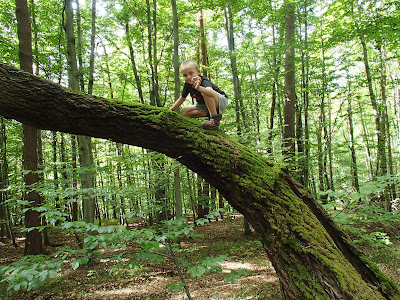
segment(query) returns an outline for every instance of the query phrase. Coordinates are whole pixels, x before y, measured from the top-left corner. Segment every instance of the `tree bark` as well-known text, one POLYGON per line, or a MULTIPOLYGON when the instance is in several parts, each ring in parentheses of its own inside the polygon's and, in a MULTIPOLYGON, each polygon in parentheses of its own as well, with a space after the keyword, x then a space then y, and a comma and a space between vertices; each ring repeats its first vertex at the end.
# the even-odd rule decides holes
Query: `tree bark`
POLYGON ((8 199, 7 187, 9 186, 8 175, 7 147, 7 142, 6 127, 4 117, 0 116, 0 151, 1 155, 0 162, 0 241, 2 241, 4 236, 10 238, 13 246, 16 246, 15 236, 12 229, 12 225, 10 221, 10 216, 8 207, 6 203, 8 199))
POLYGON ((355 148, 355 139, 353 121, 352 102, 351 87, 351 83, 349 78, 348 80, 348 89, 346 99, 347 97, 348 106, 347 111, 348 115, 349 131, 350 140, 349 142, 349 146, 351 153, 351 162, 352 180, 352 184, 354 189, 358 194, 360 191, 359 179, 358 175, 357 158, 355 148))
POLYGON ((205 31, 204 24, 204 13, 202 8, 199 13, 199 23, 200 37, 201 51, 201 55, 202 69, 202 75, 210 79, 210 75, 207 68, 208 66, 208 61, 207 48, 205 31))
POLYGON ((286 169, 251 150, 221 133, 204 130, 194 121, 167 109, 138 104, 130 106, 108 102, 101 98, 79 94, 63 88, 58 85, 0 63, 0 114, 39 128, 92 136, 147 148, 163 153, 179 161, 200 175, 221 192, 231 205, 245 216, 258 234, 267 253, 279 277, 284 297, 290 299, 330 298, 335 299, 400 299, 400 293, 395 284, 386 277, 359 252, 347 237, 327 215, 323 209, 303 186, 297 183, 286 169))
MULTIPOLYGON (((65 5, 65 22, 64 26, 67 42, 68 73, 69 75, 69 85, 74 91, 79 91, 78 71, 77 64, 75 47, 74 20, 72 4, 72 0, 66 0, 65 5)), ((90 189, 94 187, 94 174, 90 171, 85 171, 82 176, 82 187, 86 189, 83 198, 83 211, 84 221, 94 223, 94 218, 95 202, 90 189)), ((89 168, 93 168, 93 159, 91 151, 92 147, 91 138, 90 136, 78 136, 77 138, 80 151, 79 154, 79 160, 81 167, 89 168)))
POLYGON ((242 122, 246 130, 246 124, 245 126, 246 119, 241 91, 237 67, 235 47, 234 37, 233 18, 231 7, 228 5, 225 9, 225 27, 227 35, 228 42, 228 46, 230 58, 230 62, 232 73, 232 78, 234 90, 234 95, 236 118, 237 132, 239 136, 243 130, 242 126, 242 122))
MULTIPOLYGON (((39 182, 38 169, 37 136, 37 128, 23 124, 23 167, 26 172, 24 176, 24 181, 26 188, 23 199, 32 202, 27 207, 28 209, 25 214, 25 222, 26 228, 37 227, 41 225, 40 213, 32 208, 41 205, 41 197, 37 191, 31 187, 39 182)), ((26 0, 16 0, 16 15, 18 23, 19 53, 19 57, 21 69, 25 70, 26 72, 33 73, 33 66, 32 43, 30 17, 28 9, 28 5, 26 0)), ((43 253, 42 233, 37 229, 26 232, 26 236, 24 254, 26 255, 43 253)))
POLYGON ((284 5, 285 9, 285 84, 284 116, 284 153, 289 163, 294 163, 295 147, 295 125, 296 103, 297 100, 295 90, 295 3, 290 0, 286 0, 284 5))
POLYGON ((134 49, 133 48, 130 36, 130 34, 129 25, 128 20, 125 25, 125 29, 127 42, 129 49, 130 57, 132 68, 134 75, 138 93, 139 98, 139 102, 143 104, 144 102, 143 92, 142 89, 142 85, 138 70, 136 65, 134 49))

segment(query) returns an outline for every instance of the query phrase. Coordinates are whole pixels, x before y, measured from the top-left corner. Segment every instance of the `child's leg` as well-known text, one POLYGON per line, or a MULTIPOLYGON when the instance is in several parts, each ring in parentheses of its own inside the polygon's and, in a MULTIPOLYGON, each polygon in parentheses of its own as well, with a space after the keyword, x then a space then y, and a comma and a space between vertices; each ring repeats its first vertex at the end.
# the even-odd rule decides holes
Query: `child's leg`
POLYGON ((190 106, 192 107, 187 107, 182 109, 180 113, 188 117, 192 118, 196 118, 205 117, 207 116, 207 112, 202 111, 198 109, 194 106, 190 106))
POLYGON ((218 111, 219 103, 219 93, 215 91, 214 90, 212 96, 207 96, 203 94, 203 97, 205 101, 207 107, 209 111, 210 116, 214 116, 218 114, 217 109, 218 111))

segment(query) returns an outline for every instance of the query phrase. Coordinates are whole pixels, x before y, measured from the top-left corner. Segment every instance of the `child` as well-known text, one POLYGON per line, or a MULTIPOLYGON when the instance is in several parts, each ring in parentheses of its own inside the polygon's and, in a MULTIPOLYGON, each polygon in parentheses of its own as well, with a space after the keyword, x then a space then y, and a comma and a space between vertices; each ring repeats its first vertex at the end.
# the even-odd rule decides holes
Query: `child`
POLYGON ((202 123, 202 127, 208 129, 218 129, 220 121, 222 117, 221 113, 225 110, 229 102, 229 101, 225 93, 205 77, 200 75, 200 69, 198 64, 193 60, 187 60, 181 63, 180 69, 185 82, 181 96, 175 102, 170 109, 173 110, 177 109, 186 99, 187 95, 190 94, 193 99, 196 99, 197 103, 193 106, 181 109, 182 114, 190 118, 209 117, 208 121, 202 123))

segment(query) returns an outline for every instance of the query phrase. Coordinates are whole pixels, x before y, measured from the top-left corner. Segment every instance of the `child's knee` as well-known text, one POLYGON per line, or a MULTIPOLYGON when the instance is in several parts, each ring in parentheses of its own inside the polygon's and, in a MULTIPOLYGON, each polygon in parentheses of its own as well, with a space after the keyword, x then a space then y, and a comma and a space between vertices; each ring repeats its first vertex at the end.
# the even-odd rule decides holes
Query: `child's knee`
POLYGON ((211 96, 203 96, 203 97, 207 102, 207 100, 212 101, 214 101, 217 105, 218 101, 218 94, 216 94, 218 93, 214 94, 211 96))
POLYGON ((187 116, 188 116, 189 112, 189 109, 188 108, 184 108, 180 111, 182 115, 187 116))

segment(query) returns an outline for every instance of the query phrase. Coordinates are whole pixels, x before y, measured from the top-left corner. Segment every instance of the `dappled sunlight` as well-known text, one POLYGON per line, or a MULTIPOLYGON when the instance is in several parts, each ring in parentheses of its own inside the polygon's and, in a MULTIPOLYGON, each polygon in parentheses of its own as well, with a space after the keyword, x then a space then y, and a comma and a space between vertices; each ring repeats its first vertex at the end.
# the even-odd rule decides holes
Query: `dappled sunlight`
POLYGON ((146 297, 146 295, 150 297, 152 291, 159 291, 164 288, 167 294, 167 284, 170 283, 170 279, 162 276, 151 276, 147 279, 139 280, 137 282, 129 284, 129 287, 115 287, 109 290, 100 290, 96 291, 91 295, 103 299, 107 297, 118 296, 129 296, 133 298, 138 296, 142 297, 146 297))
POLYGON ((263 271, 268 269, 272 269, 272 266, 268 265, 269 266, 262 266, 254 263, 246 262, 240 262, 226 261, 221 263, 218 265, 222 268, 223 272, 228 273, 233 270, 237 271, 237 270, 241 269, 245 269, 253 272, 258 271, 263 271))

